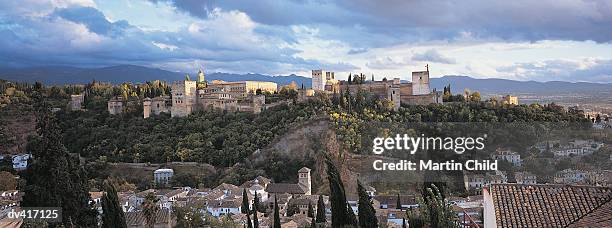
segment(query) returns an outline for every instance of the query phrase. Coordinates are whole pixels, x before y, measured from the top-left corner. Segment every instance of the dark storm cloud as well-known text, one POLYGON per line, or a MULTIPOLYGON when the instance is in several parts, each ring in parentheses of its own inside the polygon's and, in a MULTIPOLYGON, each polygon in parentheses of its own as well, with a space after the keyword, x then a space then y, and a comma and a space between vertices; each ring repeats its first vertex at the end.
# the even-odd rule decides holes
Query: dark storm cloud
POLYGON ((216 8, 227 10, 238 10, 246 13, 259 23, 274 25, 299 25, 328 24, 347 32, 346 27, 361 27, 365 34, 353 34, 356 42, 363 36, 367 36, 373 33, 382 33, 394 40, 445 39, 451 40, 459 38, 467 33, 476 38, 486 39, 493 38, 517 41, 522 40, 532 41, 552 39, 557 40, 593 40, 599 42, 608 42, 612 40, 612 2, 601 0, 566 1, 546 0, 535 1, 529 0, 499 1, 473 0, 458 1, 444 0, 433 1, 419 0, 410 1, 400 0, 347 0, 325 1, 315 0, 293 1, 262 0, 256 1, 245 0, 231 1, 165 0, 152 0, 169 2, 179 9, 200 17, 207 17, 207 11, 216 8))

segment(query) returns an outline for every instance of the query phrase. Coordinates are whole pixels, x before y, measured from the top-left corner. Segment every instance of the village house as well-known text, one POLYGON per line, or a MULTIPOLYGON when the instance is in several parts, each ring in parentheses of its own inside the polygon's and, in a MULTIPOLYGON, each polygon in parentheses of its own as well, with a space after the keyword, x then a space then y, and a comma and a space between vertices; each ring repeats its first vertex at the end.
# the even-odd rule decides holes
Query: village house
POLYGON ((605 144, 597 142, 590 140, 573 140, 566 145, 561 147, 554 150, 553 153, 555 157, 580 156, 588 155, 593 153, 601 148, 605 144))
POLYGON ((165 169, 158 169, 154 171, 154 179, 155 183, 159 185, 166 186, 170 184, 171 179, 174 174, 174 171, 171 169, 163 168, 165 169))
POLYGON ((479 190, 486 186, 486 185, 495 184, 508 183, 508 179, 507 175, 504 171, 496 170, 493 172, 488 172, 484 174, 475 173, 471 173, 465 172, 464 175, 464 186, 468 191, 473 190, 479 190))
POLYGON ((270 196, 276 194, 283 194, 285 193, 297 195, 311 195, 312 183, 310 173, 310 169, 306 167, 302 167, 298 172, 298 184, 280 183, 271 183, 267 184, 267 186, 265 190, 270 196))
POLYGON ((531 173, 527 172, 515 172, 514 174, 515 180, 517 184, 525 184, 532 185, 537 183, 537 176, 531 173))
POLYGON ((586 178, 588 172, 581 170, 566 169, 556 173, 554 177, 554 183, 571 184, 575 184, 584 182, 586 178))
MULTIPOLYGON (((397 207, 397 200, 398 196, 396 195, 378 195, 374 197, 373 196, 373 201, 377 201, 380 209, 396 209, 397 207)), ((419 206, 415 196, 413 195, 400 195, 399 198, 400 196, 401 209, 404 210, 409 209, 416 208, 419 206)))
POLYGON ((12 158, 13 169, 17 171, 21 171, 27 169, 28 165, 28 160, 33 157, 32 156, 31 154, 21 154, 17 155, 13 155, 12 158))
POLYGON ((504 160, 510 163, 514 166, 519 168, 522 164, 522 160, 520 156, 521 155, 516 152, 509 150, 511 149, 506 149, 498 148, 494 154, 492 156, 493 159, 498 160, 504 160))

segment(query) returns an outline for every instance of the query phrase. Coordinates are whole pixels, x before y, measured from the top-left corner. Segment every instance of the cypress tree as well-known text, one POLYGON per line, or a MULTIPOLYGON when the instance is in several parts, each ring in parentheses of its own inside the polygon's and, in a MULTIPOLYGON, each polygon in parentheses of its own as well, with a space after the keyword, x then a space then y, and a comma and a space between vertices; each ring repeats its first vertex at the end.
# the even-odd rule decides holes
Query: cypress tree
POLYGON ((404 217, 402 220, 402 228, 406 228, 406 222, 404 217))
POLYGON ((101 202, 103 211, 102 220, 102 228, 126 228, 127 226, 124 213, 119 203, 117 192, 113 184, 108 181, 105 184, 105 192, 102 198, 101 202))
POLYGON ((312 204, 309 200, 307 215, 308 215, 308 217, 312 218, 316 217, 314 215, 314 210, 312 206, 312 204))
POLYGON ((157 213, 160 209, 157 204, 158 200, 156 196, 152 193, 148 193, 145 197, 145 198, 142 204, 142 212, 144 216, 146 224, 146 227, 151 228, 153 228, 156 220, 156 217, 157 213))
POLYGON ((327 172, 330 189, 330 199, 332 215, 332 227, 341 227, 346 226, 357 225, 350 216, 355 217, 347 203, 344 187, 340 175, 337 169, 333 163, 330 156, 326 155, 327 172))
POLYGON ((378 222, 375 211, 372 205, 372 202, 370 198, 362 184, 358 181, 357 186, 358 184, 358 193, 359 197, 358 208, 359 224, 361 228, 378 228, 378 222))
POLYGON ((400 209, 401 210, 402 208, 400 196, 399 192, 397 195, 396 204, 396 209, 400 209))
POLYGON ((247 214, 249 213, 249 209, 248 196, 245 188, 244 190, 243 188, 243 193, 242 206, 241 211, 243 214, 247 214))
POLYGON ((257 192, 255 192, 253 206, 252 204, 253 211, 252 211, 254 215, 253 220, 253 228, 259 228, 259 224, 258 217, 257 212, 258 214, 258 204, 259 200, 257 194, 257 192))
POLYGON ((310 228, 316 228, 317 226, 317 224, 314 218, 311 219, 311 224, 310 228))
POLYGON ((355 226, 355 227, 359 224, 357 220, 357 218, 353 210, 352 209, 351 205, 347 202, 346 205, 346 213, 348 220, 348 227, 351 227, 355 226))
POLYGON ((253 228, 249 213, 246 213, 247 219, 247 228, 253 228))
POLYGON ((325 223, 326 221, 326 217, 325 206, 322 195, 319 195, 317 206, 316 223, 325 223))
POLYGON ((279 212, 279 210, 276 196, 275 194, 274 208, 273 227, 276 228, 281 228, 279 212))
POLYGON ((352 76, 353 75, 349 74, 348 79, 348 84, 352 84, 352 76))
POLYGON ((62 135, 61 130, 57 123, 56 118, 42 97, 39 91, 35 91, 33 97, 36 111, 38 137, 28 142, 28 147, 32 153, 33 157, 30 165, 23 176, 26 181, 23 198, 21 203, 21 207, 62 207, 62 222, 65 227, 97 227, 97 212, 90 203, 90 198, 85 170, 81 167, 77 158, 70 156, 67 150, 62 143, 62 135))

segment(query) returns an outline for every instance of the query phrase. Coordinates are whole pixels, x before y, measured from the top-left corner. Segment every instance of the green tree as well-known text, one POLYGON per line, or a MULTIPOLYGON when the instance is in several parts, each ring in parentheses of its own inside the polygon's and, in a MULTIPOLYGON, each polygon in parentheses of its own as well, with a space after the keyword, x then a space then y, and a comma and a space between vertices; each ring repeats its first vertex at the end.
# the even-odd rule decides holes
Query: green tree
POLYGON ((245 189, 247 188, 243 189, 243 195, 241 211, 243 214, 247 214, 248 216, 249 210, 249 201, 247 193, 245 189))
POLYGON ((359 180, 357 184, 358 188, 358 193, 359 197, 358 206, 358 210, 359 224, 361 228, 378 228, 378 221, 376 216, 376 212, 372 205, 372 202, 364 187, 359 180))
POLYGON ((252 207, 252 211, 254 216, 253 217, 253 228, 259 228, 258 212, 258 207, 259 201, 258 197, 257 192, 255 192, 254 199, 252 207))
POLYGON ((420 207, 421 213, 424 217, 429 227, 458 227, 456 223, 455 224, 456 214, 452 210, 452 208, 450 204, 446 202, 441 192, 435 184, 431 184, 430 187, 426 188, 425 197, 423 201, 419 203, 423 206, 420 207))
POLYGON ((26 171, 24 175, 26 182, 24 189, 25 194, 21 203, 21 207, 62 207, 62 222, 65 227, 94 227, 97 223, 97 212, 90 203, 90 198, 88 190, 87 176, 83 168, 79 164, 78 159, 70 156, 62 143, 62 135, 55 116, 49 111, 50 109, 38 91, 35 98, 35 106, 37 113, 37 121, 38 135, 31 139, 28 143, 28 147, 32 153, 33 157, 30 167, 26 171))
POLYGON ((127 226, 124 213, 122 208, 120 205, 116 189, 114 185, 109 181, 105 181, 105 192, 103 195, 101 202, 103 211, 102 218, 102 228, 126 228, 127 226))
POLYGON ((144 216, 147 228, 153 228, 155 224, 157 213, 160 210, 157 204, 158 200, 156 196, 151 192, 146 195, 144 200, 142 204, 142 212, 144 216))
POLYGON ((401 200, 399 192, 397 195, 396 202, 396 209, 397 209, 401 210, 402 208, 401 200))
POLYGON ((319 195, 317 203, 317 210, 316 219, 316 223, 325 223, 326 221, 326 217, 325 206, 322 195, 319 195))
POLYGON ((326 158, 327 172, 330 190, 330 199, 332 215, 332 227, 356 226, 357 224, 353 222, 354 213, 348 205, 342 180, 340 175, 330 156, 326 153, 326 158))
POLYGON ((279 212, 279 209, 276 196, 275 194, 274 204, 273 225, 274 228, 281 228, 279 212))
POLYGON ((307 213, 308 217, 312 218, 316 217, 314 215, 314 210, 312 206, 312 203, 309 201, 307 213))
POLYGON ((250 217, 249 213, 246 214, 247 218, 247 228, 253 228, 253 227, 250 217))

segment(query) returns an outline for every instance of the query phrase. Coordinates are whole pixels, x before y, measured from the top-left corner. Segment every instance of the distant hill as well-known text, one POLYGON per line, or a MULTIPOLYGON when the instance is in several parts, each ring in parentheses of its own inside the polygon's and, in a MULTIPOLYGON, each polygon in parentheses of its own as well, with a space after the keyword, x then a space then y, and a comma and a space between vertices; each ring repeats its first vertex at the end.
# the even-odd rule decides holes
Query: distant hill
POLYGON ((581 93, 591 94, 592 93, 604 92, 608 93, 612 92, 612 84, 607 84, 580 82, 572 83, 574 82, 554 81, 545 82, 527 81, 519 81, 504 79, 488 78, 490 79, 478 79, 465 76, 444 76, 440 78, 431 78, 430 82, 432 88, 437 88, 440 92, 443 88, 443 87, 450 84, 453 93, 462 93, 465 88, 487 94, 515 94, 519 93, 524 94, 534 94, 541 95, 581 93))
MULTIPOLYGON (((30 82, 39 81, 49 85, 72 84, 82 84, 90 82, 93 80, 118 84, 125 82, 132 82, 136 83, 155 80, 174 81, 185 79, 185 73, 179 72, 173 72, 160 69, 131 65, 119 65, 115 66, 98 68, 82 68, 62 66, 49 66, 41 67, 21 68, 17 69, 13 68, 0 68, 0 78, 11 81, 30 82)), ((206 80, 242 81, 247 80, 272 81, 280 85, 286 85, 294 81, 300 86, 303 84, 306 88, 310 88, 311 82, 310 78, 299 76, 293 74, 288 76, 273 76, 257 74, 241 74, 219 73, 206 74, 206 80)), ((193 80, 196 77, 195 72, 190 74, 193 80)))
MULTIPOLYGON (((136 83, 156 80, 175 81, 184 79, 185 72, 173 72, 160 69, 131 65, 119 65, 110 67, 94 68, 83 68, 59 66, 36 67, 15 69, 11 68, 0 68, 0 79, 30 82, 40 81, 46 84, 56 85, 61 84, 83 84, 94 80, 119 84, 123 82, 132 82, 136 83)), ((580 82, 576 83, 557 81, 546 82, 526 81, 518 81, 503 79, 478 79, 465 76, 443 76, 442 78, 431 78, 431 87, 440 90, 449 83, 454 93, 462 93, 465 87, 473 91, 479 91, 484 94, 530 94, 539 95, 572 94, 612 93, 612 84, 604 84, 580 82)), ((311 88, 311 78, 296 75, 280 76, 272 76, 260 74, 209 73, 205 76, 208 81, 213 80, 238 81, 248 80, 269 81, 275 82, 280 85, 287 85, 294 80, 300 87, 303 83, 306 88, 311 88)), ((195 71, 190 76, 195 79, 195 71)))

